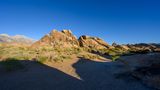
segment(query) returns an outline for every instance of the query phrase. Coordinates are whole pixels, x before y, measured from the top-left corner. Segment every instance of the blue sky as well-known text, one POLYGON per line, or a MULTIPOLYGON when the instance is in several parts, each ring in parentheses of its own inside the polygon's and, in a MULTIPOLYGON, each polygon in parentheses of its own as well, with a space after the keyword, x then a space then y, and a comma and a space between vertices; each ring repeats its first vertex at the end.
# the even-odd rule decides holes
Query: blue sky
POLYGON ((139 42, 149 43, 153 42, 158 43, 160 42, 160 0, 0 0, 0 33, 6 33, 12 35, 21 34, 38 40, 44 35, 48 33, 53 29, 56 29, 60 30, 65 29, 70 29, 78 37, 81 35, 87 35, 100 37, 109 43, 116 42, 121 44, 124 43, 141 43, 139 42))

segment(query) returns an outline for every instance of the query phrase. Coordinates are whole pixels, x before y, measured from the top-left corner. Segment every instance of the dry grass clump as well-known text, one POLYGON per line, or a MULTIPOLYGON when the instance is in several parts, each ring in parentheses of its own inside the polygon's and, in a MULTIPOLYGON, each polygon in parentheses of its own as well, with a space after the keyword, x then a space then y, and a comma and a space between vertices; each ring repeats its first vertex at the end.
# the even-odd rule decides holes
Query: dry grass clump
POLYGON ((112 61, 115 61, 121 57, 119 56, 111 56, 112 61))
POLYGON ((20 60, 21 59, 26 60, 30 59, 30 54, 31 50, 29 50, 29 47, 19 46, 12 46, 6 45, 8 46, 2 45, 4 46, 0 46, 0 57, 3 57, 4 59, 7 58, 14 58, 20 60))
POLYGON ((32 48, 28 46, 22 45, 13 45, 4 44, 0 45, 0 61, 1 59, 10 58, 14 58, 20 60, 35 60, 45 63, 43 62, 50 61, 56 61, 54 62, 66 60, 72 58, 73 54, 74 55, 79 57, 80 56, 87 59, 102 59, 102 57, 98 55, 101 55, 99 54, 106 55, 111 56, 113 61, 115 61, 120 56, 124 55, 128 55, 131 53, 128 51, 126 51, 119 48, 115 48, 109 49, 105 48, 101 49, 90 48, 74 47, 67 47, 63 48, 59 46, 45 46, 37 48, 32 48), (97 52, 98 54, 96 54, 97 52))
POLYGON ((115 56, 117 56, 120 55, 118 56, 123 55, 127 53, 128 53, 128 51, 120 49, 121 48, 114 48, 110 49, 104 48, 105 49, 100 49, 96 50, 92 49, 94 50, 91 50, 91 52, 95 52, 106 55, 115 56))
POLYGON ((80 54, 77 56, 85 59, 96 60, 104 60, 106 58, 99 56, 101 55, 93 54, 88 52, 84 52, 80 54))
POLYGON ((3 45, 1 46, 0 47, 0 60, 3 59, 10 58, 14 58, 18 60, 35 60, 40 62, 43 63, 47 61, 55 61, 53 62, 61 61, 69 59, 71 59, 72 55, 78 55, 81 51, 82 53, 82 48, 72 47, 74 48, 64 48, 56 47, 46 46, 38 48, 31 48, 28 46, 15 46, 7 45, 3 45))
POLYGON ((71 59, 73 55, 77 55, 82 51, 81 48, 73 48, 75 47, 71 48, 60 48, 58 47, 54 48, 56 47, 52 48, 44 47, 42 49, 42 47, 36 50, 36 57, 34 57, 38 60, 36 61, 43 62, 47 62, 45 61, 50 62, 56 62, 60 61, 63 62, 65 60, 71 59))

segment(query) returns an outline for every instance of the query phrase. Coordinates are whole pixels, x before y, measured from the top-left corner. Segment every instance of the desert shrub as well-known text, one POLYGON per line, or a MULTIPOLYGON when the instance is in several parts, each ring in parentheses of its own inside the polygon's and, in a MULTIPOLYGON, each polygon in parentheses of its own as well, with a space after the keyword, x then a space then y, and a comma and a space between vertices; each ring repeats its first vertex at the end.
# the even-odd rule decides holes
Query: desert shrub
POLYGON ((117 53, 117 52, 111 49, 112 50, 108 50, 108 54, 111 55, 116 55, 117 53))
POLYGON ((22 57, 21 55, 21 59, 24 60, 29 60, 33 57, 32 56, 31 54, 25 53, 25 55, 24 53, 22 57))
POLYGON ((116 56, 111 56, 112 60, 113 61, 115 61, 119 58, 121 57, 119 56, 114 55, 116 56))
POLYGON ((54 51, 60 53, 62 52, 62 49, 58 48, 54 48, 54 51))
POLYGON ((79 56, 80 57, 87 59, 101 59, 101 57, 99 55, 87 53, 85 53, 79 56))
POLYGON ((63 59, 70 59, 72 57, 68 56, 61 55, 60 58, 63 59))
POLYGON ((80 54, 78 53, 82 52, 82 48, 72 48, 72 54, 80 54))
POLYGON ((14 58, 20 60, 30 60, 34 55, 35 51, 29 48, 30 47, 22 46, 16 46, 6 45, 1 46, 4 47, 0 49, 0 56, 3 56, 5 58, 14 58))
POLYGON ((0 50, 0 54, 3 54, 4 52, 1 48, 0 50))
POLYGON ((82 49, 81 47, 82 51, 91 52, 93 50, 90 48, 83 47, 82 49))
POLYGON ((123 50, 119 48, 115 48, 111 49, 103 50, 104 54, 112 56, 121 56, 126 54, 130 54, 129 53, 127 50, 123 50))
POLYGON ((98 53, 105 54, 108 52, 108 49, 107 49, 103 48, 105 49, 101 49, 97 50, 100 52, 98 53))
POLYGON ((48 59, 48 57, 44 56, 40 56, 36 59, 39 59, 37 61, 40 63, 45 63, 48 59))
POLYGON ((18 49, 24 51, 28 49, 24 47, 18 47, 18 49))
POLYGON ((23 69, 24 67, 20 62, 20 61, 14 58, 8 58, 5 60, 0 62, 0 66, 1 64, 2 66, 5 70, 9 72, 12 71, 20 69, 23 69))
POLYGON ((53 51, 54 50, 53 47, 49 46, 43 46, 45 47, 41 47, 40 50, 41 51, 47 52, 48 51, 53 51))
POLYGON ((52 60, 56 62, 59 61, 63 62, 64 60, 71 59, 71 57, 66 55, 58 55, 52 60))

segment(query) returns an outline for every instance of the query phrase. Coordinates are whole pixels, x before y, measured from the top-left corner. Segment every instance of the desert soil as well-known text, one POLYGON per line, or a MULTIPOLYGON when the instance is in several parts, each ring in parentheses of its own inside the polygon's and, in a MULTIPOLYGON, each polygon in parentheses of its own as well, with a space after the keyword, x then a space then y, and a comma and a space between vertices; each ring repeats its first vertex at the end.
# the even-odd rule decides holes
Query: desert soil
MULTIPOLYGON (((70 60, 62 62, 54 63, 49 63, 48 65, 44 65, 31 61, 21 61, 21 63, 25 65, 25 69, 15 71, 11 72, 0 72, 0 90, 154 90, 144 85, 140 82, 126 75, 121 75, 123 76, 117 77, 120 73, 125 72, 129 69, 125 66, 123 62, 120 61, 116 62, 111 62, 108 60, 104 62, 105 61, 97 60, 86 60, 82 58, 75 58, 74 60, 70 60)), ((143 58, 147 58, 148 55, 133 55, 131 56, 126 56, 122 57, 124 61, 125 59, 129 61, 126 63, 128 63, 132 60, 142 60, 143 58)))

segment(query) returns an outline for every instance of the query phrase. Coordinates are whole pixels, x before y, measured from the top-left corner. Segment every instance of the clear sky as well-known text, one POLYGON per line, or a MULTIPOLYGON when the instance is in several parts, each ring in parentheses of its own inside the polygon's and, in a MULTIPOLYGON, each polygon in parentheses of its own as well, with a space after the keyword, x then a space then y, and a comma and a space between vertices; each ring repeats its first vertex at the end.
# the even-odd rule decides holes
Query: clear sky
POLYGON ((66 29, 70 29, 77 37, 81 35, 88 35, 100 37, 109 43, 116 42, 121 44, 124 43, 141 43, 139 42, 149 43, 153 42, 160 43, 160 0, 0 0, 0 33, 6 33, 12 35, 21 34, 38 40, 44 35, 48 33, 53 29, 59 29, 57 30, 66 29))

